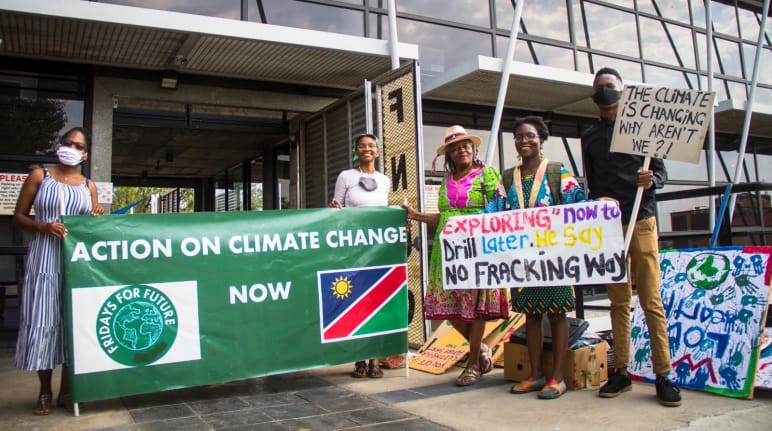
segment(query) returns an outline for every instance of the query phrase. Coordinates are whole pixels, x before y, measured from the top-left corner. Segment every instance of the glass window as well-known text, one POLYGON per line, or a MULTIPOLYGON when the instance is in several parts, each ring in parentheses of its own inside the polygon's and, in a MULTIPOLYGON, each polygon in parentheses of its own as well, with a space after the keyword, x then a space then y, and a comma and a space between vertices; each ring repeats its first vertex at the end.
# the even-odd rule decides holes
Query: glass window
POLYGON ((461 59, 468 59, 480 55, 492 56, 492 46, 489 34, 404 19, 398 19, 397 22, 400 42, 411 43, 419 45, 419 52, 422 76, 430 76, 446 71, 457 63, 461 59))
MULTIPOLYGON (((565 0, 542 0, 540 1, 526 1, 523 8, 521 19, 529 34, 562 41, 569 42, 568 19, 565 0)), ((506 2, 510 4, 510 12, 505 22, 502 22, 500 16, 497 25, 510 30, 515 9, 511 7, 511 2, 506 2)))
POLYGON ((712 3, 712 17, 714 28, 714 32, 726 34, 732 36, 739 36, 737 28, 737 19, 735 13, 735 6, 727 5, 714 1, 712 3))
POLYGON ((676 66, 691 68, 695 68, 695 60, 691 30, 683 27, 671 24, 664 24, 665 29, 662 22, 642 17, 640 21, 641 33, 647 36, 641 39, 643 50, 643 58, 649 61, 654 61, 676 66), (676 47, 677 53, 668 38, 668 33, 676 47), (676 54, 680 56, 681 63, 679 63, 679 58, 676 54))
POLYGON ((772 89, 760 87, 757 86, 755 94, 755 103, 763 104, 772 106, 772 89))
POLYGON ((585 2, 586 16, 591 48, 604 51, 635 57, 639 57, 638 40, 634 18, 633 14, 585 2))
POLYGON ((715 70, 715 72, 721 71, 724 74, 733 76, 743 78, 742 68, 741 67, 739 47, 737 43, 725 39, 715 38, 715 41, 718 58, 723 68, 715 70))
POLYGON ((534 43, 534 47, 536 54, 538 64, 560 68, 564 69, 573 70, 574 68, 573 51, 568 49, 542 44, 538 43, 534 43))
POLYGON ((573 18, 572 27, 575 34, 575 43, 580 47, 586 47, 587 45, 586 35, 584 30, 582 10, 582 2, 572 1, 572 12, 573 18))
MULTIPOLYGON (((262 0, 265 20, 269 24, 293 27, 358 36, 364 37, 364 12, 355 10, 292 0, 262 0)), ((250 14, 249 20, 259 22, 261 17, 250 14)))
POLYGON ((685 73, 681 71, 654 66, 646 65, 644 67, 646 79, 646 83, 656 86, 680 88, 696 88, 697 82, 693 80, 687 80, 685 73))
POLYGON ((603 67, 611 67, 617 70, 623 78, 623 81, 636 81, 641 82, 642 80, 640 64, 624 60, 593 54, 592 56, 592 60, 595 71, 603 67))
POLYGON ((758 34, 760 26, 755 13, 746 9, 738 8, 738 16, 740 24, 740 32, 743 39, 755 41, 758 39, 758 34))
POLYGON ((690 2, 692 11, 692 25, 699 28, 704 29, 706 28, 706 14, 703 0, 691 0, 690 2))
POLYGON ((481 2, 472 2, 464 0, 443 0, 439 8, 437 0, 412 0, 408 1, 397 1, 397 12, 401 12, 455 22, 462 23, 466 25, 473 25, 490 28, 490 15, 487 3, 481 4, 481 2))
POLYGON ((9 72, 5 73, 0 71, 0 128, 3 132, 3 145, 0 153, 5 154, 37 156, 44 155, 53 155, 53 150, 61 134, 72 127, 83 126, 85 105, 80 92, 84 84, 75 77, 67 76, 9 72))
MULTIPOLYGON (((667 64, 675 66, 680 66, 678 59, 671 44, 663 22, 647 18, 641 17, 640 22, 641 33, 645 35, 641 40, 643 52, 643 57, 648 61, 653 61, 667 64)), ((691 46, 690 40, 685 40, 683 45, 691 46)))
POLYGON ((730 96, 731 100, 737 100, 741 101, 743 100, 747 100, 747 89, 745 84, 732 81, 726 81, 729 88, 730 96))
POLYGON ((99 0, 99 2, 153 9, 170 11, 232 19, 241 19, 241 0, 220 0, 216 1, 204 0, 189 0, 185 1, 171 0, 99 0))
POLYGON ((665 18, 679 21, 685 24, 690 24, 690 17, 688 3, 683 0, 656 0, 656 9, 654 5, 655 1, 653 0, 642 0, 638 2, 638 9, 641 11, 665 18))

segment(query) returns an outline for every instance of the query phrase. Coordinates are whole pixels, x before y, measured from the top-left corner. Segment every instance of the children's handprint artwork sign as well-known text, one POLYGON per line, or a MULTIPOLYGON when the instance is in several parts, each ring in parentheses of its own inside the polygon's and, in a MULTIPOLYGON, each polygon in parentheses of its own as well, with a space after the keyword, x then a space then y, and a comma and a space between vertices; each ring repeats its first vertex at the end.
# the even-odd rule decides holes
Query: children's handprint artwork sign
MULTIPOLYGON (((673 370, 669 377, 680 387, 711 392, 732 397, 752 397, 755 375, 759 359, 760 341, 765 323, 770 286, 770 262, 772 247, 728 247, 726 248, 675 250, 660 252, 660 265, 662 272, 661 293, 668 326, 669 341, 673 370)), ((653 382, 655 378, 650 358, 651 350, 644 313, 640 305, 636 305, 631 322, 631 337, 633 357, 629 371, 636 379, 653 382)))

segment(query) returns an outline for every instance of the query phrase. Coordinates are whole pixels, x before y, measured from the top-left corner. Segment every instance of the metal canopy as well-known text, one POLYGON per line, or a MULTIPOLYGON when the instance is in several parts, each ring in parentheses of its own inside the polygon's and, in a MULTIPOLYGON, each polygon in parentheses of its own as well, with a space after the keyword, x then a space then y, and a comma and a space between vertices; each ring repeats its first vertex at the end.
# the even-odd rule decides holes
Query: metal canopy
MULTIPOLYGON (((162 71, 172 69, 182 73, 350 89, 358 87, 364 78, 374 77, 391 69, 388 42, 383 40, 219 18, 76 0, 37 1, 21 0, 4 0, 0 6, 0 55, 162 71)), ((402 59, 418 59, 418 46, 400 43, 399 52, 402 59)))
MULTIPOLYGON (((513 62, 505 103, 506 108, 519 109, 587 117, 597 117, 597 109, 590 99, 593 75, 519 62, 513 62)), ((463 64, 441 75, 424 85, 423 97, 427 99, 495 106, 502 67, 502 59, 483 56, 478 56, 474 60, 463 64)))
MULTIPOLYGON (((513 62, 505 103, 506 108, 593 118, 597 118, 598 110, 591 100, 593 75, 526 63, 513 62)), ((423 94, 424 99, 495 106, 502 68, 502 59, 479 56, 472 61, 462 64, 426 83, 423 94)), ((772 154, 772 107, 756 105, 751 122, 750 150, 762 154, 772 154)), ((745 103, 727 100, 716 106, 715 124, 717 133, 739 136, 742 127, 745 103)), ((729 151, 738 150, 738 139, 730 140, 723 139, 720 150, 729 151)))

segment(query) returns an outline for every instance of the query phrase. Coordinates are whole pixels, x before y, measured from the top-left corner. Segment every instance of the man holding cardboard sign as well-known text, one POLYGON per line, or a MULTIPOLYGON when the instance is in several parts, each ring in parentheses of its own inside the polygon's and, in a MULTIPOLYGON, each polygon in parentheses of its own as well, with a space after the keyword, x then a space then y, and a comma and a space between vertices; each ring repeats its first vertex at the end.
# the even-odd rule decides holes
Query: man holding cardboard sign
MULTIPOLYGON (((623 213, 622 218, 625 230, 634 228, 627 253, 627 267, 632 269, 641 306, 645 313, 651 344, 653 368, 656 374, 656 391, 659 402, 664 405, 673 407, 682 404, 679 388, 673 386, 666 376, 672 368, 670 357, 667 327, 660 291, 661 278, 658 257, 658 236, 655 214, 656 210, 655 189, 663 187, 668 176, 663 161, 658 158, 651 158, 651 170, 644 161, 650 157, 611 151, 611 143, 623 88, 622 78, 615 69, 603 68, 596 73, 593 84, 593 100, 598 107, 601 118, 582 136, 582 149, 590 199, 617 200, 623 213), (635 191, 642 187, 639 209, 635 191)), ((611 308, 615 372, 609 375, 608 381, 599 391, 599 397, 612 398, 633 388, 627 371, 630 361, 631 330, 630 315, 632 296, 631 276, 627 283, 607 285, 611 308)))

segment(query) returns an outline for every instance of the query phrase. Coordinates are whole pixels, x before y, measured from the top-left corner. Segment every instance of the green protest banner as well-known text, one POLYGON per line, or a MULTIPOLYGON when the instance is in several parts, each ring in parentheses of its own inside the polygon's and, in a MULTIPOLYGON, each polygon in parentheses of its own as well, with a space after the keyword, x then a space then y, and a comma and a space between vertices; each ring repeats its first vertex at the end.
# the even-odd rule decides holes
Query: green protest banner
POLYGON ((62 242, 73 401, 79 402, 250 378, 407 352, 407 285, 405 211, 394 207, 248 212, 139 215, 102 217, 76 216, 63 218, 69 233, 62 242))

